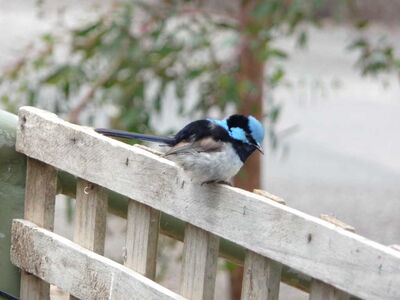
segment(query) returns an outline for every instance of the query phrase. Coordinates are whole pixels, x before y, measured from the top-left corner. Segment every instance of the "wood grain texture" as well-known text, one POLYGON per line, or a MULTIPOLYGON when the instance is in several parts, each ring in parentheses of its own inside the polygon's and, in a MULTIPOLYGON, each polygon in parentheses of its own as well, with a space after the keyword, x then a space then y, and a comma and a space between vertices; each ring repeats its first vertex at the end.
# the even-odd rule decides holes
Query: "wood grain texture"
MULTIPOLYGON (((316 279, 312 279, 311 283, 310 292, 310 299, 317 300, 328 299, 328 300, 332 299, 341 300, 348 300, 352 297, 349 294, 339 290, 334 287, 316 279)), ((325 214, 321 214, 320 217, 321 219, 340 227, 346 230, 351 232, 355 232, 355 228, 331 216, 325 214)))
POLYGON ((348 300, 350 299, 350 295, 337 289, 334 287, 318 280, 313 279, 311 285, 310 295, 309 299, 312 300, 348 300))
POLYGON ((82 246, 99 254, 103 254, 104 250, 107 210, 107 193, 105 189, 97 185, 82 179, 78 179, 77 184, 74 231, 73 238, 74 242, 82 246))
MULTIPOLYGON (((53 230, 54 226, 54 212, 57 183, 57 172, 55 168, 37 160, 28 157, 27 164, 27 171, 25 197, 24 218, 46 229, 53 230)), ((21 299, 32 300, 36 300, 49 299, 50 288, 49 284, 35 276, 23 271, 21 273, 21 280, 20 295, 21 299)))
POLYGON ((55 168, 40 161, 28 157, 27 164, 26 189, 25 198, 24 218, 42 227, 52 231, 54 228, 54 214, 55 200, 57 185, 57 172, 55 168))
POLYGON ((185 231, 183 258, 181 276, 180 293, 187 298, 195 300, 206 300, 213 299, 214 295, 219 245, 219 238, 212 234, 194 226, 188 223, 186 226, 185 231))
POLYGON ((128 206, 127 224, 126 243, 126 259, 124 263, 127 267, 131 268, 141 274, 153 280, 155 279, 156 268, 157 250, 159 228, 160 216, 160 212, 146 205, 130 200, 128 206))
POLYGON ((11 259, 15 265, 68 292, 81 299, 140 299, 185 299, 134 271, 128 268, 82 247, 65 238, 39 227, 28 221, 15 219, 12 225, 12 236, 11 259))
POLYGON ((289 207, 278 204, 264 197, 232 187, 219 185, 201 186, 190 182, 185 176, 184 172, 172 162, 146 151, 100 135, 90 129, 68 123, 51 114, 32 107, 20 108, 20 121, 25 119, 23 129, 19 125, 17 131, 17 150, 77 176, 100 185, 194 225, 207 231, 236 243, 261 255, 272 259, 359 297, 373 299, 400 299, 400 253, 394 250, 289 207))
MULTIPOLYGON (((89 250, 102 255, 104 253, 107 211, 107 193, 105 189, 99 186, 79 178, 77 182, 76 201, 74 227, 74 231, 73 238, 74 242, 89 250)), ((71 295, 70 299, 74 300, 79 299, 71 295)))
POLYGON ((281 276, 282 265, 281 264, 271 260, 251 251, 247 251, 245 259, 243 281, 241 297, 242 300, 255 300, 259 299, 274 300, 279 300, 279 291, 281 276))

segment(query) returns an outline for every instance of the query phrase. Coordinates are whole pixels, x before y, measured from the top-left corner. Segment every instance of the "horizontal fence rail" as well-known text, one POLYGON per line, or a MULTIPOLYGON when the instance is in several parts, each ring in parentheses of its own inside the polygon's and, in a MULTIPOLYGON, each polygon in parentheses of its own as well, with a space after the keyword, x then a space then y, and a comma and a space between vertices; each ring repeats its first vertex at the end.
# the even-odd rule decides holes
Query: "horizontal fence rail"
POLYGON ((12 244, 11 259, 14 264, 32 274, 55 285, 81 299, 177 299, 182 300, 186 298, 172 292, 149 279, 113 261, 80 246, 65 238, 39 227, 31 222, 23 220, 14 220, 12 226, 12 244))
MULTIPOLYGON (((100 135, 92 130, 63 121, 53 114, 31 107, 20 108, 20 121, 17 131, 17 150, 32 158, 72 174, 86 181, 111 190, 131 198, 146 211, 142 220, 135 221, 131 226, 146 229, 146 236, 131 237, 154 245, 154 222, 158 222, 158 212, 160 211, 187 222, 185 239, 184 262, 182 273, 181 293, 185 296, 198 299, 210 296, 203 292, 214 290, 215 272, 214 268, 219 238, 224 238, 248 249, 245 262, 244 294, 251 298, 277 299, 281 263, 315 278, 313 299, 323 299, 323 284, 333 289, 333 294, 341 294, 341 290, 358 297, 370 299, 400 299, 400 253, 322 220, 308 215, 259 195, 229 186, 215 185, 202 186, 192 183, 174 163, 149 152, 100 135), (193 285, 193 276, 199 276, 197 280, 203 287, 199 293, 193 285), (199 274, 193 274, 193 267, 201 265, 199 274), (252 274, 266 279, 262 282, 254 280, 252 274), (255 285, 259 287, 256 294, 250 288, 255 285)), ((142 266, 142 274, 152 277, 153 271, 151 247, 144 246, 140 251, 148 264, 142 266)), ((125 262, 127 266, 136 265, 134 256, 125 262)), ((30 227, 23 223, 14 226, 30 227)), ((127 248, 131 247, 128 240, 127 248)))

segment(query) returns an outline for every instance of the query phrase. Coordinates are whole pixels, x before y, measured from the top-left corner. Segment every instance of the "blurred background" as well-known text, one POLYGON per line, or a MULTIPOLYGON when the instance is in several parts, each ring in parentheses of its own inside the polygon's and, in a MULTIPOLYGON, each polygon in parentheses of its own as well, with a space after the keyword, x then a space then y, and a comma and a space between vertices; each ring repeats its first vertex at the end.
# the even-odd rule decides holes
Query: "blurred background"
MULTIPOLYGON (((267 133, 264 146, 267 151, 263 157, 255 155, 234 181, 236 185, 249 190, 260 187, 285 199, 289 206, 313 215, 327 214, 355 227, 357 233, 386 245, 400 244, 400 85, 400 1, 302 0, 183 1, 165 0, 143 1, 44 1, 0 0, 0 108, 15 113, 21 105, 31 105, 52 111, 72 122, 84 125, 107 127, 146 133, 169 135, 191 120, 204 117, 222 118, 234 112, 251 114, 264 121, 267 133)), ((178 290, 179 274, 175 267, 179 265, 182 245, 164 237, 160 243, 160 263, 158 267, 158 280, 171 289, 178 290)), ((240 299, 241 268, 221 259, 215 299, 240 299)), ((110 215, 105 255, 121 262, 124 240, 125 220, 110 215)), ((55 232, 72 237, 73 201, 61 198, 57 203, 55 232)), ((280 299, 308 299, 306 294, 283 285, 280 299)), ((63 293, 54 288, 53 299, 63 299, 63 293)))

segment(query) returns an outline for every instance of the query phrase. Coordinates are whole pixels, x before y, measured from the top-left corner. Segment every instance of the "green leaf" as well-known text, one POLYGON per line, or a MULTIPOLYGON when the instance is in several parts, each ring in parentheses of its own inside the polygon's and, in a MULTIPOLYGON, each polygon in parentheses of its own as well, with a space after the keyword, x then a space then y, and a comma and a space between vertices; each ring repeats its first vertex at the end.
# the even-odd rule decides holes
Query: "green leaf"
POLYGON ((356 39, 352 42, 349 44, 347 48, 350 50, 360 48, 364 48, 368 47, 369 44, 368 43, 364 38, 360 38, 356 39))
POLYGON ((104 20, 102 19, 104 18, 100 18, 100 19, 93 23, 86 26, 82 28, 78 29, 72 31, 72 34, 76 36, 83 37, 87 36, 90 32, 91 33, 102 25, 104 20))
POLYGON ((277 85, 282 78, 284 77, 285 73, 283 69, 281 68, 277 68, 272 75, 270 79, 271 84, 273 85, 277 85))
POLYGON ((297 45, 301 47, 304 47, 306 45, 308 38, 307 33, 304 31, 302 31, 299 35, 297 39, 297 45))
POLYGON ((55 40, 53 35, 49 33, 45 33, 47 34, 43 34, 41 37, 41 40, 46 43, 49 44, 50 44, 54 43, 54 39, 55 40))
POLYGON ((186 93, 186 86, 187 84, 185 80, 181 79, 180 79, 175 82, 175 93, 177 98, 179 99, 183 99, 185 97, 186 93))
POLYGON ((271 48, 267 45, 265 48, 265 50, 261 52, 260 59, 264 61, 268 61, 271 58, 285 59, 289 56, 288 55, 285 51, 275 48, 271 48))
POLYGON ((227 260, 225 260, 225 268, 230 271, 232 271, 237 268, 237 265, 234 263, 227 260))
POLYGON ((275 105, 271 108, 269 116, 271 121, 271 122, 275 123, 278 119, 280 115, 281 111, 281 106, 279 105, 275 105))
POLYGON ((44 78, 41 82, 45 84, 55 85, 59 83, 63 80, 65 80, 70 70, 70 66, 68 65, 62 65, 54 70, 54 71, 44 78))
POLYGON ((260 1, 254 8, 251 13, 251 16, 256 19, 258 20, 262 20, 265 19, 276 10, 278 5, 280 5, 275 1, 260 1))
POLYGON ((364 29, 369 26, 370 22, 369 20, 365 19, 364 20, 358 21, 355 23, 355 27, 359 29, 364 29))
POLYGON ((37 102, 36 99, 37 101, 37 90, 29 89, 28 92, 28 98, 27 105, 31 106, 35 106, 37 102))

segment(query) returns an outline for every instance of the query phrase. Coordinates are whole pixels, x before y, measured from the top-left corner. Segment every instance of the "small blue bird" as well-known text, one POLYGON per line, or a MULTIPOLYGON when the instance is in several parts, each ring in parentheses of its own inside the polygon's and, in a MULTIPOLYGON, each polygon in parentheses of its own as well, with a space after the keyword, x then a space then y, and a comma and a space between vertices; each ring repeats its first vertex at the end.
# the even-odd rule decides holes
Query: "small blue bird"
POLYGON ((205 183, 220 182, 225 183, 237 173, 251 154, 256 150, 263 152, 261 145, 264 138, 264 129, 262 124, 255 118, 251 116, 248 117, 236 114, 222 120, 204 119, 191 122, 187 125, 171 138, 154 136, 115 130, 98 128, 94 131, 108 136, 131 139, 141 140, 165 144, 171 148, 164 155, 182 167, 195 182, 205 183))

